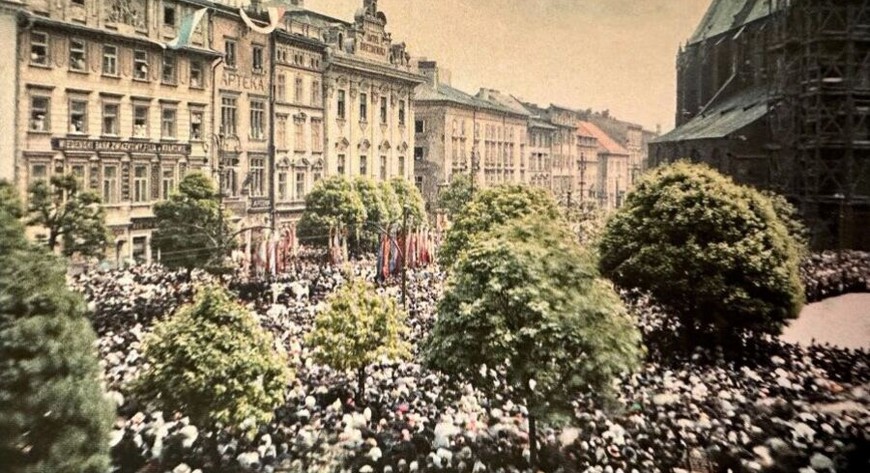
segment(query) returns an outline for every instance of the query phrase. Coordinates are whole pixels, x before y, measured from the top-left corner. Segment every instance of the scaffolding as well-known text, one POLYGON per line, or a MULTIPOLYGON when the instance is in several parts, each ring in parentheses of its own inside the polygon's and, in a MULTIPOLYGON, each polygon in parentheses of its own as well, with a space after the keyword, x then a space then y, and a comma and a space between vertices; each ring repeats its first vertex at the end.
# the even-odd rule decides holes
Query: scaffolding
POLYGON ((769 76, 770 129, 772 140, 770 147, 770 185, 798 205, 813 232, 813 245, 822 248, 870 248, 870 0, 769 0, 772 14, 766 60, 769 76))

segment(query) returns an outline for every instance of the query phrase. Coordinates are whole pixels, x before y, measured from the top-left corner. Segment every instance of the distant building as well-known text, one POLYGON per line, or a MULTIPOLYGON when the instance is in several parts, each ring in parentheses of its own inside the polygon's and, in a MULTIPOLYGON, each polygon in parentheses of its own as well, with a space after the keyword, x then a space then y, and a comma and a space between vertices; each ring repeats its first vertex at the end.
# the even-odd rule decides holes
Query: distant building
POLYGON ((582 130, 584 136, 592 136, 597 143, 597 177, 595 185, 599 208, 610 209, 620 208, 623 203, 625 196, 632 186, 631 177, 631 153, 596 125, 590 122, 578 122, 578 130, 582 130))
POLYGON ((651 141, 652 163, 657 165, 683 159, 705 162, 743 183, 781 192, 797 205, 813 231, 813 245, 822 248, 870 248, 870 181, 870 13, 870 0, 715 0, 677 59, 677 102, 676 129, 651 141))

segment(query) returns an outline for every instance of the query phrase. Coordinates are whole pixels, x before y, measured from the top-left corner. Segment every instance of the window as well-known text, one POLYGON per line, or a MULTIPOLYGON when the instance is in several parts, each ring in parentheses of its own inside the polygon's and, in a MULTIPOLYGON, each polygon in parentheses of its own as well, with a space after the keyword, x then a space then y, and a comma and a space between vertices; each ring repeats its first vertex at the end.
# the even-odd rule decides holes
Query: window
POLYGON ((254 72, 263 72, 263 47, 255 45, 251 56, 251 66, 254 70, 254 72))
POLYGON ((256 196, 262 196, 264 193, 264 173, 265 169, 264 164, 264 158, 252 158, 250 162, 251 184, 251 195, 256 196))
POLYGON ((399 156, 398 159, 398 174, 401 178, 405 176, 405 157, 403 156, 399 156))
POLYGON ((360 175, 363 176, 367 176, 367 157, 365 156, 360 156, 360 175))
POLYGON ((102 133, 105 135, 111 135, 115 136, 119 134, 119 105, 116 103, 103 104, 102 117, 102 133))
POLYGON ((286 116, 281 115, 277 117, 276 130, 276 146, 280 149, 287 149, 287 132, 286 128, 287 118, 286 116))
POLYGON ((415 161, 422 161, 424 158, 424 148, 422 147, 415 147, 414 152, 414 157, 415 161))
POLYGON ((382 181, 386 181, 388 176, 387 156, 380 156, 380 180, 382 181))
POLYGON ((294 120, 294 136, 295 144, 294 149, 297 151, 305 151, 306 147, 304 129, 304 118, 295 117, 294 120))
POLYGON ((165 167, 160 177, 161 184, 160 188, 162 192, 161 196, 163 197, 163 200, 167 200, 174 190, 175 192, 175 168, 171 167, 165 167))
POLYGON ((319 118, 311 118, 311 150, 316 153, 320 153, 323 152, 323 121, 319 118))
POLYGON ((338 175, 343 176, 345 175, 346 169, 345 167, 346 163, 346 158, 344 154, 339 154, 337 157, 337 171, 338 175))
POLYGON ((419 120, 419 119, 415 121, 415 133, 424 133, 425 131, 425 124, 424 120, 419 120))
POLYGON ((235 169, 230 168, 226 169, 221 177, 221 188, 223 193, 230 196, 237 196, 237 178, 235 169))
POLYGON ((176 84, 177 73, 176 64, 176 59, 174 55, 168 53, 164 53, 163 57, 162 76, 162 81, 164 84, 168 84, 172 85, 176 84))
POLYGON ((117 67, 118 61, 118 47, 111 45, 104 45, 103 50, 102 73, 109 76, 118 76, 118 71, 117 67))
POLYGON ((420 192, 424 191, 423 190, 423 176, 415 176, 415 185, 420 192))
POLYGON ((237 133, 237 99, 232 97, 222 97, 221 106, 221 134, 228 136, 235 136, 237 133))
POLYGON ((30 119, 29 130, 37 132, 46 132, 50 131, 50 98, 43 96, 31 96, 30 111, 30 119))
POLYGON ((173 139, 177 137, 176 128, 177 110, 174 108, 169 108, 167 107, 162 109, 162 118, 161 137, 164 139, 173 139))
POLYGON ((343 90, 338 90, 337 101, 338 99, 337 106, 337 114, 338 118, 342 120, 346 118, 346 95, 345 97, 346 92, 343 90))
POLYGON ((102 194, 103 202, 107 204, 113 204, 118 202, 118 183, 119 185, 118 176, 118 167, 115 165, 105 165, 103 168, 103 179, 102 194))
POLYGON ((139 105, 134 105, 133 110, 133 137, 138 138, 148 138, 148 125, 149 109, 147 106, 139 105))
POLYGON ((236 63, 237 59, 236 54, 236 41, 227 39, 225 42, 225 57, 224 61, 227 67, 231 67, 232 68, 236 67, 236 63))
POLYGON ((75 164, 70 167, 70 173, 76 180, 81 186, 84 186, 86 182, 86 166, 83 164, 75 164))
POLYGON ((32 183, 40 181, 46 181, 48 178, 48 165, 44 163, 35 163, 31 165, 29 177, 29 182, 32 183))
POLYGON ((176 24, 176 11, 175 6, 165 5, 163 11, 163 25, 168 26, 174 27, 176 24))
POLYGON ((149 201, 148 182, 148 165, 134 165, 133 176, 133 202, 140 203, 149 201))
POLYGON ((305 195, 305 172, 296 172, 296 200, 302 200, 305 195))
POLYGON ((49 44, 49 38, 47 33, 33 31, 30 36, 31 44, 31 64, 37 65, 48 66, 49 64, 48 56, 49 44))
POLYGON ((399 124, 400 126, 404 126, 406 122, 406 118, 405 101, 400 99, 399 104, 399 124))
POLYGON ((388 116, 387 97, 382 96, 380 100, 380 124, 387 124, 388 120, 388 116))
POLYGON ((148 55, 147 51, 141 50, 134 50, 133 71, 133 76, 135 80, 148 80, 148 55))
POLYGON ((277 82, 275 94, 277 100, 282 101, 286 101, 286 74, 279 74, 277 77, 277 82))
POLYGON ((80 133, 82 134, 87 132, 87 101, 81 100, 71 100, 70 103, 69 119, 70 123, 70 133, 80 133))
POLYGON ((301 76, 297 75, 295 79, 295 94, 294 99, 296 103, 302 103, 303 99, 303 79, 301 76))
POLYGON ((192 110, 190 117, 190 140, 199 141, 203 140, 203 122, 204 112, 200 110, 192 110))
POLYGON ((146 262, 147 258, 147 248, 148 246, 147 237, 143 236, 137 236, 132 239, 132 253, 133 259, 137 264, 141 264, 146 262))
POLYGON ((280 201, 284 201, 288 200, 288 195, 287 193, 288 189, 287 172, 282 171, 278 173, 278 186, 277 184, 278 200, 280 201))
POLYGON ((202 62, 194 60, 190 60, 190 88, 204 88, 203 71, 203 66, 202 62))
POLYGON ((70 39, 69 64, 70 70, 81 72, 87 72, 86 55, 86 44, 84 40, 74 39, 70 39))
POLYGON ((321 86, 320 81, 314 80, 311 86, 311 106, 320 106, 322 101, 321 94, 321 86))
POLYGON ((361 92, 360 96, 359 109, 359 118, 361 122, 367 122, 367 107, 368 105, 367 94, 361 92))
POLYGON ((256 139, 263 139, 265 136, 265 103, 259 100, 255 100, 250 102, 250 124, 251 128, 250 133, 251 138, 256 139))

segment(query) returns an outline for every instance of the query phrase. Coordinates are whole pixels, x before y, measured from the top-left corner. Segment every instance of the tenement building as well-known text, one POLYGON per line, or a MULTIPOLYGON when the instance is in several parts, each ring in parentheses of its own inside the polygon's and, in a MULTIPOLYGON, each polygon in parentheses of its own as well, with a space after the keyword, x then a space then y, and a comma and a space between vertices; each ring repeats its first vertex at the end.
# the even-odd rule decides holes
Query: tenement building
POLYGON ((17 47, 2 48, 4 57, 14 50, 16 61, 3 71, 2 100, 15 89, 17 107, 4 108, 16 116, 14 130, 3 130, 4 141, 12 134, 16 146, 2 147, 2 177, 12 179, 23 194, 29 184, 60 174, 71 174, 80 180, 85 189, 99 193, 107 212, 107 223, 115 238, 110 257, 116 260, 133 259, 141 261, 150 260, 150 231, 153 227, 152 204, 169 196, 187 172, 209 168, 208 140, 213 86, 211 66, 220 56, 210 48, 209 29, 201 25, 192 33, 189 44, 175 51, 164 45, 177 36, 181 18, 199 7, 189 2, 132 0, 67 0, 63 1, 29 0, 20 5, 15 30, 2 30, 4 40, 13 38, 17 47))
POLYGON ((325 176, 365 176, 381 182, 394 178, 412 179, 414 175, 413 151, 415 147, 413 96, 415 87, 424 80, 412 70, 410 59, 404 43, 395 43, 386 28, 387 20, 385 14, 378 10, 377 0, 364 0, 362 8, 356 12, 353 23, 301 9, 289 11, 285 20, 290 30, 321 38, 327 47, 323 63, 323 96, 313 97, 323 100, 324 106, 322 122, 325 141, 317 162, 325 176))
POLYGON ((651 142, 652 162, 662 164, 681 159, 706 162, 739 182, 777 191, 796 204, 812 231, 812 244, 819 248, 870 248, 870 138, 870 0, 715 0, 687 44, 680 49, 677 59, 677 98, 676 129, 651 142))
POLYGON ((528 113, 499 103, 498 92, 484 89, 478 95, 471 95, 451 87, 449 74, 432 61, 419 61, 419 70, 426 78, 427 82, 417 88, 415 100, 416 117, 415 126, 417 146, 414 152, 416 164, 416 180, 427 202, 435 202, 439 189, 449 183, 453 175, 460 174, 470 175, 475 186, 479 188, 510 182, 527 182, 525 155, 525 142, 527 135, 528 113))

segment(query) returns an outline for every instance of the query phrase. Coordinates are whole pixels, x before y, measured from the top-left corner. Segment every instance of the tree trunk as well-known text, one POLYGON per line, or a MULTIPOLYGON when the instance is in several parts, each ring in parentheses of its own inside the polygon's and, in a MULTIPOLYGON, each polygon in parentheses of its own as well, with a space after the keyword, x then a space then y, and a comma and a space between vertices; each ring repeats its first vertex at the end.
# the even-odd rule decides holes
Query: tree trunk
POLYGON ((536 421, 535 416, 530 414, 528 418, 529 428, 530 456, 530 464, 532 471, 536 471, 538 460, 538 453, 536 421))
POLYGON ((358 369, 357 376, 357 391, 356 402, 359 407, 364 403, 365 383, 365 367, 363 367, 358 369))
POLYGON ((57 241, 58 235, 53 228, 49 232, 49 236, 47 240, 47 245, 50 251, 53 253, 57 245, 57 241))

